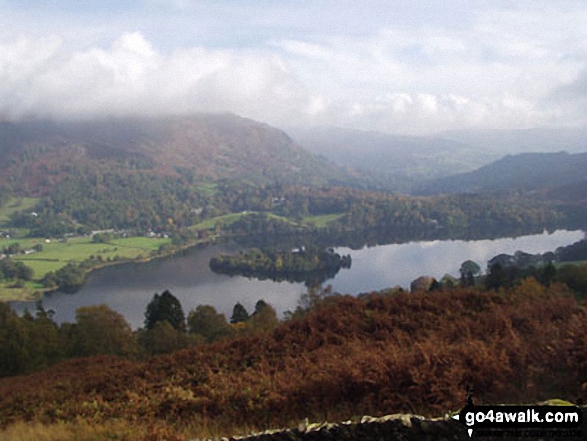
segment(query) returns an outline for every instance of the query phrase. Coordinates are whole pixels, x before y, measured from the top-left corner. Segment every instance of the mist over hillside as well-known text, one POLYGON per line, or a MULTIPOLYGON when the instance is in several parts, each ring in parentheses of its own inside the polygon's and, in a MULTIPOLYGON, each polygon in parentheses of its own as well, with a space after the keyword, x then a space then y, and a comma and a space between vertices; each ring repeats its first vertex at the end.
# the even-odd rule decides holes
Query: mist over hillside
POLYGON ((412 186, 424 180, 452 175, 473 170, 498 158, 496 154, 475 148, 465 143, 437 137, 413 136, 331 127, 321 127, 303 128, 299 127, 287 130, 297 142, 313 153, 322 155, 338 165, 373 174, 394 190, 409 191, 412 186))
POLYGON ((460 192, 485 191, 508 188, 525 188, 569 184, 582 170, 564 162, 571 158, 560 154, 553 156, 536 156, 531 153, 553 153, 565 151, 575 153, 587 151, 587 128, 539 128, 520 130, 457 130, 442 132, 434 136, 414 136, 331 127, 298 127, 287 130, 296 141, 310 151, 322 155, 336 164, 369 174, 385 187, 393 190, 411 193, 460 192), (515 176, 517 171, 527 171, 526 176, 515 176), (554 170, 550 169, 549 158, 554 158, 554 170), (513 159, 506 156, 529 153, 513 159), (459 175, 453 180, 449 177, 459 175), (496 166, 490 166, 495 161, 496 166))
POLYGON ((29 121, 0 123, 0 164, 4 183, 10 181, 19 189, 39 187, 49 189, 67 175, 66 165, 86 166, 99 163, 119 167, 139 167, 160 175, 171 175, 187 170, 199 179, 243 179, 258 183, 270 180, 309 184, 346 183, 353 182, 353 177, 324 158, 311 153, 296 145, 286 133, 268 125, 229 114, 200 114, 191 116, 175 116, 151 118, 116 118, 80 121, 29 121))

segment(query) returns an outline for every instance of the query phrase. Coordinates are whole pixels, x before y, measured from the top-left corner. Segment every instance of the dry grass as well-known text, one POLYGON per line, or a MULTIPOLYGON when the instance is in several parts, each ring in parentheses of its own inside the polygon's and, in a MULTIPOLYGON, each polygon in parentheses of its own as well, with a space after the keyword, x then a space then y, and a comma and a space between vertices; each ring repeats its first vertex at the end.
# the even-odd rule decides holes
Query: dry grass
POLYGON ((111 423, 100 425, 91 425, 85 422, 65 423, 60 423, 49 425, 45 425, 38 423, 17 422, 0 432, 0 440, 5 441, 79 441, 118 440, 135 440, 144 439, 146 433, 140 434, 133 428, 129 427, 127 423, 111 423))
MULTIPOLYGON (((201 420, 179 427, 167 425, 163 423, 156 425, 149 425, 137 423, 133 424, 123 420, 94 424, 81 420, 77 422, 63 422, 49 425, 36 422, 16 422, 0 432, 0 441, 100 441, 104 440, 137 441, 186 441, 192 439, 210 439, 237 434, 248 434, 260 431, 256 427, 234 427, 209 420, 201 420)), ((298 423, 292 423, 293 427, 298 423)))

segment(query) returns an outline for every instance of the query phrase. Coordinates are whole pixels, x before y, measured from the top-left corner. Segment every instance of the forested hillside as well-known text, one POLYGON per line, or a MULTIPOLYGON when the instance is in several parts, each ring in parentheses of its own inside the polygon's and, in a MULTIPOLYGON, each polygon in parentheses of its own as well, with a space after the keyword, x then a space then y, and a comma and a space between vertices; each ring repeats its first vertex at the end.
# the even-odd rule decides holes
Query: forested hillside
POLYGON ((259 183, 275 180, 286 182, 325 183, 332 181, 341 182, 351 177, 324 159, 309 153, 295 144, 284 132, 261 123, 231 115, 202 115, 188 117, 132 118, 68 122, 26 121, 13 123, 7 122, 0 123, 0 165, 2 172, 0 183, 10 185, 14 192, 25 194, 43 194, 53 189, 55 184, 66 179, 72 168, 97 167, 111 171, 122 169, 128 173, 147 173, 151 176, 179 177, 183 175, 196 176, 201 179, 239 178, 259 183))
POLYGON ((565 152, 557 153, 526 153, 515 155, 508 155, 501 159, 472 172, 457 175, 438 179, 424 183, 418 192, 426 194, 487 192, 505 190, 530 190, 574 184, 585 180, 587 176, 587 153, 570 154, 565 152))
POLYGON ((473 148, 468 144, 439 137, 409 136, 370 131, 353 130, 333 127, 316 127, 314 128, 293 128, 288 131, 296 141, 310 151, 324 156, 334 163, 362 172, 370 177, 374 184, 397 191, 410 192, 420 183, 425 180, 471 171, 499 157, 487 149, 482 150, 473 148))

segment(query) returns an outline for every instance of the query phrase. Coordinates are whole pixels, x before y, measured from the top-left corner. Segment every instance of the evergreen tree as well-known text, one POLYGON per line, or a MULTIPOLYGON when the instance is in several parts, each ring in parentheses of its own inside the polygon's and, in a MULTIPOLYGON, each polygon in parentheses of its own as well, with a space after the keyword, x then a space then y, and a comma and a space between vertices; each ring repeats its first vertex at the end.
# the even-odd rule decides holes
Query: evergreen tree
POLYGON ((249 313, 246 310, 242 304, 238 303, 234 306, 230 322, 233 324, 244 322, 248 321, 250 317, 249 313))
POLYGON ((185 316, 181 305, 178 299, 167 290, 165 290, 160 296, 157 292, 146 308, 145 317, 145 327, 148 329, 153 329, 156 323, 160 321, 166 321, 175 329, 182 332, 185 332, 185 316))
POLYGON ((460 276, 461 285, 466 286, 475 286, 475 277, 479 275, 481 271, 480 266, 475 262, 471 260, 466 260, 468 261, 463 262, 459 270, 460 276))
POLYGON ((500 263, 496 263, 490 267, 485 281, 487 288, 496 290, 501 287, 510 286, 511 284, 510 279, 506 271, 500 263))
POLYGON ((255 306, 255 310, 253 314, 254 315, 258 314, 259 313, 268 306, 269 306, 264 300, 260 299, 261 300, 258 300, 255 306))
POLYGON ((538 273, 537 278, 540 283, 546 286, 550 286, 553 280, 556 276, 557 271, 552 262, 548 262, 548 264, 543 267, 538 273))

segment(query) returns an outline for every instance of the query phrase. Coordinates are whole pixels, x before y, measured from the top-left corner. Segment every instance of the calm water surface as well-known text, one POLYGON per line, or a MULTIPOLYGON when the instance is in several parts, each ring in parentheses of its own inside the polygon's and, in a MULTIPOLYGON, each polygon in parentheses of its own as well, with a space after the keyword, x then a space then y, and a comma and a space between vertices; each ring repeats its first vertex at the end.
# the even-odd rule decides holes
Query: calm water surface
MULTIPOLYGON (((120 265, 101 269, 91 274, 85 286, 76 294, 53 293, 45 295, 43 302, 44 308, 56 310, 55 321, 74 321, 76 308, 104 303, 123 314, 135 329, 143 325, 145 308, 155 293, 168 289, 180 300, 186 313, 201 304, 211 304, 229 317, 236 302, 240 302, 251 312, 257 300, 263 299, 274 306, 279 313, 296 308, 300 294, 307 290, 303 284, 266 281, 214 274, 208 267, 210 258, 223 251, 222 247, 214 245, 203 248, 194 248, 178 255, 145 263, 120 265)), ((580 240, 585 236, 582 231, 561 231, 503 239, 467 241, 457 240, 434 241, 384 245, 354 250, 347 248, 337 248, 338 253, 352 255, 352 268, 340 271, 335 278, 327 281, 337 292, 355 294, 396 286, 409 287, 410 282, 421 275, 435 276, 438 280, 447 273, 457 276, 461 262, 469 259, 475 261, 485 268, 488 260, 500 253, 513 254, 517 249, 529 253, 543 253, 580 240)), ((26 306, 34 310, 32 305, 18 304, 14 307, 21 310, 26 306)))

